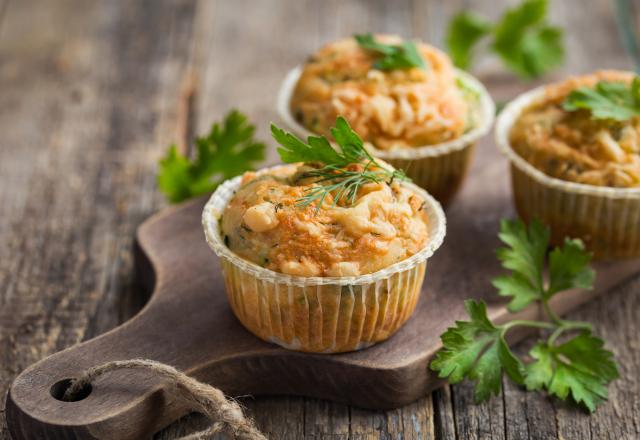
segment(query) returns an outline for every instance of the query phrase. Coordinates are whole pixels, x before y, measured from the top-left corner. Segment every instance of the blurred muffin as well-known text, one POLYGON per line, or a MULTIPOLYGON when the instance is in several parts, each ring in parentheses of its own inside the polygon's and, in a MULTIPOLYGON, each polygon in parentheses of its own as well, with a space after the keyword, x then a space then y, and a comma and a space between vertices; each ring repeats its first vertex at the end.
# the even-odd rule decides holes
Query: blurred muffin
POLYGON ((519 214, 527 220, 537 217, 552 227, 552 240, 558 244, 566 236, 581 237, 598 258, 640 257, 640 117, 632 115, 624 119, 597 118, 587 109, 573 108, 568 99, 572 92, 579 90, 592 94, 597 87, 630 88, 633 74, 619 71, 601 71, 593 74, 571 78, 563 82, 525 93, 508 105, 498 119, 496 130, 496 142, 511 160, 514 198, 519 214))
POLYGON ((525 109, 514 125, 510 133, 510 141, 513 148, 522 158, 549 176, 564 180, 591 185, 627 188, 640 186, 640 117, 634 116, 627 120, 596 119, 586 110, 568 111, 563 108, 563 102, 570 92, 580 87, 593 87, 600 81, 631 83, 633 74, 625 72, 606 71, 574 78, 559 84, 547 87, 544 97, 525 109))
POLYGON ((442 202, 448 201, 457 190, 467 170, 475 141, 488 132, 493 119, 493 103, 484 88, 471 76, 455 69, 446 54, 424 43, 404 41, 398 36, 378 35, 370 38, 376 43, 394 47, 412 47, 420 61, 420 65, 386 68, 380 67, 381 54, 360 44, 354 37, 327 44, 310 58, 302 67, 291 72, 283 84, 279 100, 280 113, 290 129, 301 135, 312 133, 330 135, 329 129, 338 115, 344 116, 355 130, 366 142, 373 153, 398 168, 403 168, 412 179, 442 202))
MULTIPOLYGON (((466 101, 462 90, 457 86, 455 72, 450 60, 444 53, 423 43, 415 44, 424 61, 425 67, 413 67, 404 69, 380 70, 374 67, 378 55, 372 51, 363 49, 353 37, 327 45, 311 57, 304 66, 291 98, 290 109, 296 120, 312 132, 330 135, 329 129, 339 115, 345 117, 358 134, 377 149, 388 150, 438 144, 457 138, 472 126, 473 117, 469 113, 478 111, 477 107, 466 101)), ((402 44, 402 39, 396 36, 379 36, 375 39, 383 44, 396 45, 402 44)))

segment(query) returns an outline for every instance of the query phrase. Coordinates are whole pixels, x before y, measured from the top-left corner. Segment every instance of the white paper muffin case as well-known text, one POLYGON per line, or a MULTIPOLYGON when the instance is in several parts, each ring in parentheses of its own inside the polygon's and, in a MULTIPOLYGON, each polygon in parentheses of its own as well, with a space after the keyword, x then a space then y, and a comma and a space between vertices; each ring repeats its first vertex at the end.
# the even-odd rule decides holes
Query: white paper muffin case
MULTIPOLYGON (((489 94, 482 84, 472 76, 460 70, 456 70, 456 76, 462 80, 468 87, 479 93, 479 121, 475 127, 463 135, 453 140, 438 144, 391 150, 384 150, 372 149, 372 154, 384 160, 398 169, 403 169, 415 184, 425 189, 441 203, 446 204, 451 200, 461 186, 469 168, 475 147, 477 141, 489 132, 493 123, 495 112, 495 105, 489 94)), ((277 108, 279 115, 287 129, 299 136, 305 138, 314 134, 295 120, 290 110, 291 97, 303 68, 299 66, 289 72, 283 81, 278 95, 277 108)))
POLYGON ((544 96, 544 87, 524 93, 508 104, 498 117, 495 133, 497 145, 510 161, 514 202, 519 215, 526 221, 537 218, 550 227, 554 244, 560 244, 566 237, 581 238, 597 259, 611 259, 640 257, 640 188, 622 188, 604 187, 571 182, 548 176, 521 157, 512 149, 509 138, 511 128, 523 110, 544 96))
MULTIPOLYGON (((204 207, 202 220, 207 242, 220 259, 225 280, 227 296, 233 312, 246 328, 261 339, 295 350, 322 353, 334 353, 358 350, 387 339, 405 323, 414 310, 420 294, 428 259, 442 243, 446 229, 446 221, 440 204, 423 190, 410 183, 402 183, 424 200, 429 232, 428 242, 422 250, 407 259, 374 273, 352 277, 304 277, 287 275, 263 268, 238 256, 226 247, 221 237, 219 220, 227 204, 240 185, 241 176, 222 183, 204 207)), ((279 168, 267 168, 260 173, 279 168)))

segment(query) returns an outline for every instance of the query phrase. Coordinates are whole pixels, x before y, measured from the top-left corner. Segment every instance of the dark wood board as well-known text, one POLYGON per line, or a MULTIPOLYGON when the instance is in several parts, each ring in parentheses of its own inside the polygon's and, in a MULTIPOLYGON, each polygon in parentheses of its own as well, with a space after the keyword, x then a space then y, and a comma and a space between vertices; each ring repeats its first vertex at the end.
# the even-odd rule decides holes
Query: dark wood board
MULTIPOLYGON (((499 244, 496 237, 499 219, 512 214, 506 165, 490 142, 479 149, 479 164, 470 177, 462 199, 448 211, 448 233, 443 246, 430 260, 421 298, 414 315, 406 325, 389 340, 366 350, 338 355, 306 354, 286 350, 258 339, 241 326, 228 307, 218 261, 204 241, 199 219, 205 197, 159 213, 141 225, 137 234, 139 275, 153 291, 149 302, 138 315, 119 327, 101 336, 58 353, 28 368, 14 381, 7 398, 7 416, 10 431, 17 440, 55 434, 65 438, 138 438, 156 431, 184 414, 187 410, 171 400, 171 392, 165 393, 162 384, 143 372, 116 372, 99 379, 86 399, 76 402, 61 402, 52 396, 50 390, 59 381, 77 376, 83 369, 111 360, 135 358, 149 358, 170 364, 233 395, 289 394, 319 397, 367 408, 387 409, 410 403, 441 384, 426 367, 439 346, 439 336, 453 321, 464 317, 463 300, 469 296, 488 300, 492 318, 504 319, 506 312, 502 300, 496 296, 488 281, 501 271, 493 254, 499 244)), ((558 297, 553 306, 562 315, 640 270, 638 259, 623 262, 597 264, 598 278, 594 292, 570 291, 558 297)), ((520 313, 523 318, 535 318, 539 311, 532 307, 520 313)))

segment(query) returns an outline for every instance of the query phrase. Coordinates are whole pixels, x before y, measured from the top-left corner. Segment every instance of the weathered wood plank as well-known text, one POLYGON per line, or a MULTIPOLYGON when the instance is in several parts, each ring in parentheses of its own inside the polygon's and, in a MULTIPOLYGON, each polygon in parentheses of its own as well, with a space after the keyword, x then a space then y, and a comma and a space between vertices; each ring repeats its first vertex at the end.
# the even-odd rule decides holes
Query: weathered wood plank
POLYGON ((444 440, 451 440, 457 438, 457 435, 455 423, 455 411, 451 394, 451 386, 445 384, 442 388, 433 392, 432 396, 434 411, 434 426, 436 438, 444 440))
POLYGON ((635 439, 640 437, 640 379, 638 372, 640 361, 640 277, 636 277, 613 291, 609 297, 600 299, 574 314, 573 318, 592 322, 597 333, 607 342, 607 346, 614 351, 622 376, 609 387, 609 401, 590 416, 572 407, 556 404, 558 432, 559 437, 567 439, 584 438, 589 434, 593 439, 635 439))
POLYGON ((9 0, 0 0, 0 39, 2 35, 2 27, 4 20, 6 16, 6 11, 8 7, 9 0))
MULTIPOLYGON (((40 358, 113 327, 133 311, 129 297, 133 296, 131 246, 135 226, 158 207, 154 178, 157 153, 174 137, 176 100, 190 36, 185 17, 193 14, 189 2, 44 2, 23 1, 10 3, 3 21, 0 48, 0 129, 3 133, 0 151, 0 208, 0 381, 1 396, 15 374, 40 358)), ((9 438, 4 421, 4 397, 0 401, 0 438, 9 438)))

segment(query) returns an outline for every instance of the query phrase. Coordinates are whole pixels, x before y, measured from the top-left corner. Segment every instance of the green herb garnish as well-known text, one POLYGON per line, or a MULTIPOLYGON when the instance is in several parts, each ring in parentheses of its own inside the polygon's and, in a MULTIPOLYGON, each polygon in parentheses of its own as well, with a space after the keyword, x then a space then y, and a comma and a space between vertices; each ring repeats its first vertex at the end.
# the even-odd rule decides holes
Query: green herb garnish
POLYGON ((272 124, 271 128, 272 136, 281 145, 277 150, 282 161, 286 163, 302 162, 322 165, 321 167, 303 173, 302 178, 309 178, 319 185, 308 188, 305 195, 296 201, 298 206, 303 207, 316 203, 316 210, 320 208, 329 194, 333 194, 334 204, 342 201, 349 205, 355 203, 358 192, 362 186, 368 183, 393 182, 393 180, 409 180, 401 170, 390 170, 378 163, 364 147, 362 140, 343 117, 339 116, 336 121, 336 126, 330 130, 339 148, 335 150, 324 136, 309 136, 306 142, 272 124), (360 164, 360 167, 352 167, 351 164, 360 164))
POLYGON ((562 29, 547 24, 548 0, 525 0, 519 6, 507 10, 497 23, 493 23, 479 15, 469 11, 464 11, 454 16, 448 27, 446 42, 448 50, 454 62, 458 67, 467 69, 471 66, 475 47, 485 36, 493 38, 488 48, 497 54, 509 69, 525 79, 537 78, 564 62, 564 50, 562 29))
POLYGON ((195 196, 213 191, 221 182, 253 168, 253 163, 263 160, 265 147, 264 143, 254 140, 255 126, 248 122, 246 116, 234 109, 226 115, 222 126, 214 122, 208 136, 196 138, 195 142, 196 146, 195 157, 191 159, 179 153, 176 146, 172 145, 164 158, 160 160, 160 168, 157 180, 160 189, 171 203, 176 203, 195 196))
POLYGON ((466 69, 472 65, 473 58, 474 46, 485 36, 491 33, 492 28, 492 24, 482 17, 471 11, 463 11, 454 16, 449 23, 446 39, 446 43, 448 51, 455 65, 461 68, 466 69))
POLYGON ((520 221, 502 220, 500 238, 509 247, 498 249, 498 257, 506 269, 510 269, 512 273, 492 280, 499 294, 511 298, 508 308, 513 313, 533 303, 540 303, 549 321, 512 320, 498 326, 488 319, 485 302, 470 299, 464 302, 470 321, 459 321, 440 336, 444 345, 429 367, 453 384, 467 378, 475 382, 475 401, 483 401, 500 392, 503 372, 515 382, 524 386, 529 390, 542 390, 563 400, 569 396, 592 412, 607 398, 607 385, 619 375, 612 353, 604 349, 602 340, 592 335, 590 323, 562 320, 549 306, 550 299, 561 291, 573 288, 592 288, 595 274, 588 266, 591 257, 580 240, 567 239, 562 247, 557 247, 547 256, 547 247, 549 243, 549 230, 536 220, 527 227, 520 221), (530 327, 542 329, 549 333, 547 338, 536 343, 529 353, 533 360, 525 363, 511 351, 504 335, 514 327, 530 327), (545 264, 548 270, 548 282, 543 276, 545 264), (565 337, 567 333, 574 333, 569 339, 565 337))
POLYGON ((625 121, 630 119, 635 116, 640 116, 640 77, 636 76, 630 85, 622 82, 600 81, 593 88, 589 87, 581 87, 571 92, 564 101, 562 105, 565 110, 570 111, 576 111, 582 109, 588 110, 594 119, 610 119, 618 121, 625 121))
POLYGON ((425 62, 414 43, 408 40, 403 41, 400 45, 390 45, 382 43, 376 41, 371 33, 353 36, 362 48, 373 52, 381 57, 374 62, 373 67, 380 70, 408 69, 413 67, 426 68, 425 62))

